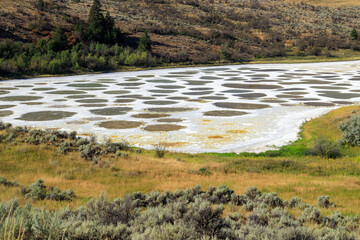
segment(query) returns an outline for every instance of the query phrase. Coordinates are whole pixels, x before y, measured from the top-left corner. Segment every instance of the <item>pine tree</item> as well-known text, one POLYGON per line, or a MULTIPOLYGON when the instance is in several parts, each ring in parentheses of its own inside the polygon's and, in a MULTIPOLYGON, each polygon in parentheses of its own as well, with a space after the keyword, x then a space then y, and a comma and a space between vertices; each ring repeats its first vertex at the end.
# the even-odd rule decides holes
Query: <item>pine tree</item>
POLYGON ((106 17, 102 12, 100 0, 94 0, 93 4, 90 10, 88 21, 88 36, 89 40, 102 43, 113 44, 118 43, 120 39, 120 30, 115 27, 115 22, 113 17, 111 17, 109 12, 106 13, 106 17))
POLYGON ((138 45, 138 50, 142 52, 151 52, 152 49, 151 48, 150 37, 148 33, 146 32, 144 32, 142 37, 140 38, 139 47, 138 45))
POLYGON ((52 49, 55 53, 56 52, 62 51, 67 49, 68 47, 67 37, 63 28, 59 25, 58 26, 55 32, 53 37, 52 38, 50 46, 51 46, 51 51, 52 49))
POLYGON ((101 4, 99 0, 94 0, 89 14, 88 21, 89 26, 88 27, 88 34, 89 40, 94 41, 102 42, 104 37, 105 32, 104 29, 107 26, 104 26, 105 21, 104 16, 101 9, 101 4))
POLYGON ((357 40, 359 37, 357 32, 356 29, 352 29, 351 34, 350 32, 350 37, 351 35, 352 39, 357 40))

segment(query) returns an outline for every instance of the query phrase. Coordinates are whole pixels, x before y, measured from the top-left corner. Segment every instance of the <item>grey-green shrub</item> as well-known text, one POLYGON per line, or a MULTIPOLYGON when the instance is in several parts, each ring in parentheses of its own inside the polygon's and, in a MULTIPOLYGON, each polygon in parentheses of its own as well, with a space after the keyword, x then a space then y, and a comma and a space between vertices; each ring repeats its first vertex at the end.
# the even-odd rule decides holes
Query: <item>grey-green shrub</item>
POLYGON ((352 116, 347 120, 338 124, 338 129, 343 132, 342 137, 342 143, 344 144, 348 144, 352 146, 360 146, 360 114, 352 116))
MULTIPOLYGON (((359 217, 349 216, 345 217, 339 213, 335 212, 329 217, 324 217, 316 207, 308 205, 301 213, 299 217, 292 215, 287 209, 287 205, 296 206, 301 201, 297 199, 283 201, 274 193, 262 193, 257 189, 253 187, 247 190, 245 194, 237 195, 230 189, 225 186, 211 187, 206 191, 202 191, 201 186, 198 185, 192 188, 170 192, 153 192, 144 194, 139 191, 128 195, 121 199, 109 200, 103 194, 97 199, 93 199, 84 205, 76 209, 66 208, 56 211, 33 207, 29 204, 22 206, 15 200, 8 202, 0 202, 0 219, 13 219, 15 236, 19 231, 26 231, 25 239, 185 239, 227 239, 232 240, 277 239, 281 240, 304 239, 314 240, 321 239, 337 239, 354 240, 359 238, 359 217), (226 204, 232 203, 233 199, 246 199, 247 204, 253 204, 246 214, 236 212, 229 214, 224 214, 224 205, 213 203, 213 196, 217 196, 226 204), (231 193, 231 198, 226 197, 231 193)), ((0 220, 0 237, 5 232, 5 222, 0 220)), ((32 187, 38 187, 42 190, 43 182, 39 181, 32 187)), ((53 192, 60 192, 54 188, 53 192)))

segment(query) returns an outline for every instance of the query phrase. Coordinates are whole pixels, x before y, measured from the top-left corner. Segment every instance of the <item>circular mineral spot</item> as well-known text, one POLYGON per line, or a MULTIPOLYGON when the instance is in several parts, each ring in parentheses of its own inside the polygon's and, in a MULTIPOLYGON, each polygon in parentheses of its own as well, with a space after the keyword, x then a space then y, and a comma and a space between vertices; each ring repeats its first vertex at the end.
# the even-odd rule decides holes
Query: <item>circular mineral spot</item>
POLYGON ((294 98, 296 99, 291 99, 291 100, 300 102, 311 101, 318 101, 321 99, 315 98, 294 98))
POLYGON ((216 110, 212 111, 204 112, 203 116, 223 117, 227 117, 240 116, 248 114, 247 112, 238 111, 224 110, 216 110))
POLYGON ((112 83, 117 81, 114 79, 98 79, 97 82, 102 83, 112 83))
POLYGON ((18 90, 18 88, 12 87, 1 87, 0 89, 3 90, 18 90))
POLYGON ((126 107, 112 107, 108 108, 96 109, 88 110, 92 113, 96 115, 103 115, 108 116, 119 115, 123 115, 127 113, 128 111, 132 110, 132 108, 126 107))
POLYGON ((185 88, 184 86, 176 85, 159 85, 155 86, 155 87, 163 89, 178 89, 185 88))
POLYGON ((57 88, 53 88, 49 87, 50 88, 34 88, 31 90, 36 91, 47 91, 54 90, 57 88))
POLYGON ((210 87, 203 88, 205 87, 201 88, 197 87, 198 88, 191 88, 188 90, 195 91, 204 91, 213 90, 213 88, 208 88, 210 87))
POLYGON ((162 90, 154 89, 152 90, 148 90, 148 92, 157 93, 165 93, 163 94, 170 93, 174 93, 178 91, 179 90, 162 90))
POLYGON ((151 78, 156 76, 154 75, 139 75, 136 77, 141 78, 151 78))
POLYGON ((283 87, 279 85, 275 85, 257 84, 241 84, 230 83, 226 84, 223 84, 222 86, 230 88, 250 89, 279 89, 283 88, 283 87))
POLYGON ((77 88, 77 90, 90 91, 96 91, 105 90, 108 88, 97 88, 93 87, 95 88, 77 88))
POLYGON ((185 81, 189 84, 186 85, 193 85, 198 86, 205 85, 209 83, 212 83, 212 81, 207 81, 191 80, 187 80, 185 81))
POLYGON ((41 99, 44 97, 38 96, 6 96, 8 97, 4 97, 0 98, 0 101, 32 101, 41 99))
POLYGON ((20 104, 30 105, 34 105, 32 106, 37 105, 41 105, 44 103, 40 102, 23 102, 20 104))
POLYGON ((104 107, 108 105, 105 104, 83 104, 79 106, 83 107, 104 107))
POLYGON ((336 105, 333 103, 317 102, 306 102, 302 104, 309 106, 322 107, 331 107, 336 105))
POLYGON ((237 94, 233 96, 237 96, 243 98, 257 98, 264 97, 267 95, 263 93, 247 93, 245 94, 237 94))
POLYGON ((67 98, 72 99, 76 99, 91 98, 96 97, 96 95, 71 95, 69 96, 65 97, 67 98))
POLYGON ((193 91, 195 92, 185 92, 181 94, 188 95, 208 95, 213 93, 213 91, 198 91, 200 92, 193 91))
POLYGON ((343 105, 350 105, 355 104, 353 102, 345 101, 333 101, 333 103, 343 105))
POLYGON ((303 81, 303 84, 316 85, 327 84, 331 84, 336 82, 327 81, 325 80, 326 81, 321 80, 309 79, 306 80, 305 78, 304 80, 300 80, 303 81))
POLYGON ((122 86, 139 86, 144 84, 146 83, 138 82, 129 82, 125 83, 120 83, 115 85, 122 86))
POLYGON ((219 96, 207 96, 203 97, 200 97, 200 99, 207 100, 224 100, 229 99, 227 97, 219 96))
POLYGON ((65 95, 86 94, 86 92, 85 91, 69 90, 60 90, 56 91, 46 92, 46 94, 52 94, 65 95))
POLYGON ((263 104, 257 104, 243 103, 225 102, 215 102, 217 103, 212 103, 216 106, 222 108, 239 109, 260 109, 269 108, 270 106, 271 105, 263 104))
POLYGON ((142 118, 146 119, 157 118, 168 117, 171 115, 167 114, 151 113, 143 113, 139 114, 136 114, 131 116, 131 117, 136 118, 142 118))
POLYGON ((157 122, 167 123, 182 122, 183 120, 184 119, 174 118, 166 118, 162 119, 158 119, 157 122))
POLYGON ((85 88, 101 88, 108 87, 108 85, 106 85, 99 83, 81 83, 77 84, 72 84, 66 85, 70 87, 85 88))
POLYGON ((173 101, 157 100, 153 101, 145 101, 144 104, 153 105, 170 105, 178 103, 179 102, 173 101))
POLYGON ((106 99, 83 99, 79 100, 76 100, 76 102, 83 103, 101 103, 108 102, 108 100, 106 99))
POLYGON ((219 80, 224 78, 213 76, 203 76, 201 77, 200 78, 200 79, 209 80, 219 80))
POLYGON ((337 86, 310 86, 310 88, 318 89, 329 90, 336 90, 347 89, 349 88, 337 86))
POLYGON ((0 109, 6 109, 11 108, 17 106, 15 105, 0 105, 0 109))
POLYGON ((0 95, 4 95, 10 93, 10 91, 2 90, 0 90, 0 95))
POLYGON ((76 114, 75 112, 59 111, 41 111, 37 112, 31 112, 23 114, 19 119, 18 117, 19 120, 30 121, 46 121, 57 120, 66 118, 74 116, 76 114))
POLYGON ((145 127, 144 128, 145 131, 150 131, 154 132, 161 131, 177 131, 181 129, 184 129, 185 127, 180 125, 172 124, 157 124, 153 125, 149 125, 145 127))
POLYGON ((285 103, 288 101, 277 99, 263 99, 265 100, 261 100, 261 102, 268 103, 285 103))
POLYGON ((161 107, 157 108, 150 108, 146 109, 147 111, 152 112, 170 112, 168 113, 175 112, 181 112, 192 111, 196 110, 193 108, 177 107, 172 107, 174 108, 168 107, 161 107))
POLYGON ((174 83, 177 81, 173 80, 161 79, 157 79, 153 80, 146 80, 146 82, 155 83, 174 83))
POLYGON ((131 93, 131 91, 123 90, 115 90, 113 91, 106 91, 102 93, 107 94, 115 94, 113 95, 120 94, 126 94, 131 93))
POLYGON ((35 87, 32 85, 15 85, 15 87, 20 88, 26 88, 35 87))
POLYGON ((113 102, 118 103, 130 103, 136 101, 136 99, 117 99, 113 102))
POLYGON ((98 126, 103 128, 110 129, 129 129, 136 128, 144 124, 143 122, 131 121, 106 121, 98 124, 98 126))
POLYGON ((140 95, 122 95, 120 96, 116 96, 116 98, 131 98, 145 100, 153 100, 157 98, 151 97, 140 95))
POLYGON ((13 111, 7 110, 3 111, 0 111, 0 117, 4 117, 9 116, 13 114, 13 111))
POLYGON ((339 99, 349 99, 357 97, 360 97, 360 94, 354 93, 343 93, 335 91, 319 91, 320 94, 318 95, 330 98, 339 99))

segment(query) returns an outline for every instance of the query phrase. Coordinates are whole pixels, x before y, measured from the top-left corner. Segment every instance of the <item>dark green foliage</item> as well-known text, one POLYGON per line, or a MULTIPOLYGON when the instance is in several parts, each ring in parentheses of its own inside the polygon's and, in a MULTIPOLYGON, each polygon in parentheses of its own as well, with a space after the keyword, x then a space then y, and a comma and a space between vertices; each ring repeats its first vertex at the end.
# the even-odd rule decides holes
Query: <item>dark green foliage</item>
POLYGON ((160 63, 158 59, 148 52, 134 51, 131 49, 126 49, 116 44, 111 46, 99 43, 93 43, 86 45, 82 43, 78 43, 72 46, 67 46, 66 37, 59 29, 59 35, 55 34, 53 39, 48 41, 44 40, 40 40, 37 45, 31 44, 23 44, 19 42, 14 42, 6 40, 0 42, 0 73, 5 74, 32 74, 47 73, 54 74, 75 72, 82 71, 101 71, 118 69, 125 65, 134 66, 154 66, 160 63))
POLYGON ((38 9, 42 11, 46 10, 45 9, 45 4, 44 0, 37 0, 36 4, 35 4, 38 9))
POLYGON ((359 37, 358 33, 357 33, 356 29, 352 29, 351 33, 350 34, 350 35, 353 40, 357 40, 359 37))
POLYGON ((145 31, 140 39, 139 46, 138 45, 138 50, 141 52, 151 52, 152 49, 151 48, 150 37, 148 33, 146 32, 145 31))
POLYGON ((67 37, 63 28, 59 25, 57 27, 55 32, 54 35, 49 43, 49 46, 52 51, 56 52, 60 52, 66 50, 68 47, 67 37))
POLYGON ((5 178, 0 176, 0 185, 11 187, 15 187, 19 186, 19 185, 16 180, 9 182, 11 181, 9 181, 5 178))
POLYGON ((102 12, 102 8, 101 4, 99 0, 94 0, 89 14, 88 21, 88 40, 98 42, 109 44, 114 44, 119 42, 120 38, 120 30, 115 27, 114 19, 110 15, 108 11, 105 17, 102 12))
POLYGON ((341 156, 341 149, 338 143, 334 143, 331 141, 324 138, 320 138, 316 140, 314 145, 312 149, 310 150, 310 154, 322 157, 329 158, 333 158, 333 159, 337 158, 341 156))
POLYGON ((225 186, 211 187, 204 193, 199 185, 193 188, 172 192, 153 192, 145 194, 137 192, 128 195, 121 199, 109 200, 103 195, 90 201, 77 209, 65 208, 57 211, 35 208, 30 205, 20 206, 16 200, 0 203, 0 219, 7 219, 0 222, 0 234, 4 233, 7 220, 12 219, 15 236, 25 230, 26 239, 179 239, 227 239, 231 240, 242 239, 277 239, 281 240, 298 239, 316 240, 321 239, 337 239, 354 240, 359 237, 359 217, 345 217, 337 212, 332 213, 330 217, 324 217, 318 209, 308 204, 298 217, 294 217, 282 204, 282 200, 272 193, 262 193, 255 188, 250 188, 244 195, 237 195, 230 189, 225 186), (253 205, 245 214, 236 211, 229 214, 224 213, 224 206, 219 204, 232 204, 229 195, 233 198, 244 198, 253 205))

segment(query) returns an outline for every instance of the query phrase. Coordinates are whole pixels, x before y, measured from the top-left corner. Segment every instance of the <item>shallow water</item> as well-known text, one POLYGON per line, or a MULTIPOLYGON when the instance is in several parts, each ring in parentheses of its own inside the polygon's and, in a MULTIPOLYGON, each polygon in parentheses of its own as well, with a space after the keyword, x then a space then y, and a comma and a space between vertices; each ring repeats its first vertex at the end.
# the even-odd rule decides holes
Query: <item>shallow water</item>
POLYGON ((71 131, 75 130, 81 134, 94 134, 101 140, 108 138, 115 140, 125 139, 134 145, 146 148, 150 148, 163 141, 175 151, 196 152, 220 152, 263 151, 296 139, 299 127, 304 120, 316 117, 340 106, 360 103, 360 79, 359 75, 360 61, 356 62, 297 64, 246 65, 201 68, 167 69, 136 72, 129 72, 5 81, 0 84, 0 120, 17 125, 23 125, 44 128, 60 128, 71 131))

